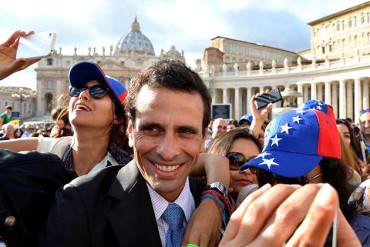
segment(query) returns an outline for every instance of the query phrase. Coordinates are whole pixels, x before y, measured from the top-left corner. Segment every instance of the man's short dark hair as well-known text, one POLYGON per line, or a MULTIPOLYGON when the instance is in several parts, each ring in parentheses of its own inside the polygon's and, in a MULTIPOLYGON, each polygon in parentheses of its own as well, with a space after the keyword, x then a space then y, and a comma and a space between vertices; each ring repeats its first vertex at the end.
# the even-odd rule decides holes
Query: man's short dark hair
POLYGON ((9 105, 4 108, 7 110, 12 110, 12 106, 9 105))
POLYGON ((130 81, 128 89, 128 96, 126 104, 126 109, 130 118, 134 120, 136 116, 136 105, 137 97, 141 89, 144 85, 148 85, 150 87, 159 88, 161 87, 182 92, 193 93, 195 92, 200 94, 203 104, 204 109, 202 127, 203 127, 202 134, 207 127, 210 120, 210 112, 211 98, 207 88, 199 75, 186 66, 184 63, 178 61, 168 60, 164 60, 159 62, 158 62, 141 72, 130 81))

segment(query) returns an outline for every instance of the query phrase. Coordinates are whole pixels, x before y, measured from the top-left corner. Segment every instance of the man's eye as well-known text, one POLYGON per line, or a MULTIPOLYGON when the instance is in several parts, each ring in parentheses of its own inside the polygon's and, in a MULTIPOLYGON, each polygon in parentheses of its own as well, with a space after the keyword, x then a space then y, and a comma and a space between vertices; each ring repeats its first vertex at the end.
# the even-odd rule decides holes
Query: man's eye
POLYGON ((144 129, 143 132, 148 135, 156 135, 162 132, 161 131, 159 128, 147 128, 149 129, 144 129))

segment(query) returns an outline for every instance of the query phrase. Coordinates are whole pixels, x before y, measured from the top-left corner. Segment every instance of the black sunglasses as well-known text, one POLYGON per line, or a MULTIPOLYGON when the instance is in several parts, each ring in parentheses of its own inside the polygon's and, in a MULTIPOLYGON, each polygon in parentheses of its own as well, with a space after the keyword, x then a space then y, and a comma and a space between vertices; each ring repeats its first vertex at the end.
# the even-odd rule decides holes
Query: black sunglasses
POLYGON ((316 179, 324 175, 320 172, 311 177, 305 176, 293 178, 285 177, 280 176, 273 173, 269 172, 259 169, 255 169, 254 172, 257 175, 257 179, 260 186, 262 186, 267 183, 269 183, 273 185, 278 183, 285 184, 296 184, 303 185, 307 184, 316 179))
POLYGON ((78 97, 83 91, 88 90, 90 96, 94 98, 95 99, 100 99, 104 97, 109 91, 109 88, 105 86, 101 85, 93 85, 95 86, 87 87, 75 87, 71 86, 69 89, 69 95, 72 97, 78 97))
POLYGON ((253 156, 248 159, 241 153, 237 152, 228 152, 226 155, 226 156, 229 160, 230 169, 233 170, 239 170, 242 165, 252 159, 256 157, 254 156, 253 156))

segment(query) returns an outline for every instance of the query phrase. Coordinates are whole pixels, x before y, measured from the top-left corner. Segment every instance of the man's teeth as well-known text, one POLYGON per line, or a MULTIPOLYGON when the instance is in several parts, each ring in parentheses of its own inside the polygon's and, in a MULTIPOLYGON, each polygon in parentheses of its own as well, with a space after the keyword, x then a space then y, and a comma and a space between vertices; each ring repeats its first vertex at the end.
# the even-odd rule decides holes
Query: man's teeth
POLYGON ((171 172, 176 170, 180 165, 172 166, 167 166, 156 164, 154 165, 160 170, 164 172, 171 172))

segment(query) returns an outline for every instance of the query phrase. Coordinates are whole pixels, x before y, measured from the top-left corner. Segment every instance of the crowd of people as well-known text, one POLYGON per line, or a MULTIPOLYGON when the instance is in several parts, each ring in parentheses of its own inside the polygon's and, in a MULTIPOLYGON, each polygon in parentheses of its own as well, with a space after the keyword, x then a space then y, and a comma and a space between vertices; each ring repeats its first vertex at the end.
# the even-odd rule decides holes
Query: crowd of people
MULTIPOLYGON (((163 60, 142 71, 131 80, 127 88, 117 79, 107 75, 96 62, 82 61, 69 68, 69 106, 53 111, 52 115, 55 125, 45 137, 33 137, 32 129, 26 128, 20 138, 14 138, 14 130, 6 130, 0 143, 0 235, 8 246, 181 246, 299 246, 370 246, 370 109, 362 110, 358 126, 350 119, 336 119, 331 106, 319 100, 308 101, 298 108, 271 118, 272 105, 257 110, 254 95, 249 104, 251 114, 235 120, 218 118, 211 120, 211 97, 199 75, 180 62, 163 60)), ((0 50, 28 33, 17 31, 0 49, 0 50)), ((6 74, 18 63, 16 57, 8 56, 10 65, 6 69, 6 74)), ((3 122, 7 128, 13 125, 3 122)))

